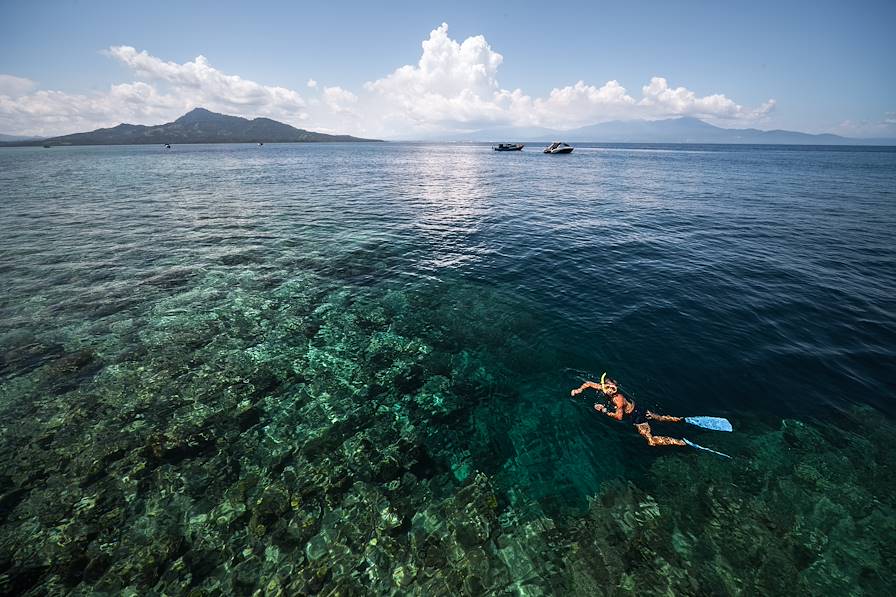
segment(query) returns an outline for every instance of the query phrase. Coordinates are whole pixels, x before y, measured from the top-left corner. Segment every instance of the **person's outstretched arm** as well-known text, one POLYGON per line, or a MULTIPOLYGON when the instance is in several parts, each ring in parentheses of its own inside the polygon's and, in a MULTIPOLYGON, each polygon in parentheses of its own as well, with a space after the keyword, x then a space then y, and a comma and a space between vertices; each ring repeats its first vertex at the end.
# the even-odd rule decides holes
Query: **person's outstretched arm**
POLYGON ((571 396, 575 396, 579 394, 586 389, 591 388, 598 390, 602 390, 602 386, 598 383, 589 381, 583 383, 580 387, 571 391, 571 396))

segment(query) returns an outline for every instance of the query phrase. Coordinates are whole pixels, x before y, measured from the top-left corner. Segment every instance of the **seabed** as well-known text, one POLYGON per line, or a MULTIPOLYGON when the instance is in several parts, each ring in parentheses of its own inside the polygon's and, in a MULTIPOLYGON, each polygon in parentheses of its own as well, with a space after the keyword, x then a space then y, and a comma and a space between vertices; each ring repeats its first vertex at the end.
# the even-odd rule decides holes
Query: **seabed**
MULTIPOLYGON (((537 432, 538 421, 520 421, 519 396, 502 364, 508 353, 531 359, 514 331, 525 327, 525 313, 509 320, 499 299, 473 284, 455 284, 425 292, 343 285, 313 274, 286 280, 266 274, 184 270, 145 283, 161 297, 148 313, 125 319, 97 314, 48 338, 15 332, 3 336, 0 466, 0 591, 6 594, 141 595, 506 595, 887 594, 896 584, 896 519, 893 498, 896 493, 896 428, 869 409, 855 408, 837 427, 812 421, 741 421, 737 433, 712 435, 713 445, 735 457, 729 462, 690 450, 649 451, 648 470, 636 480, 619 475, 586 499, 559 505, 539 497, 552 495, 549 470, 530 470, 525 450, 496 465, 483 427, 498 403, 509 427, 537 432), (521 491, 517 477, 526 476, 531 492, 521 491)), ((570 405, 559 398, 552 412, 570 405)))

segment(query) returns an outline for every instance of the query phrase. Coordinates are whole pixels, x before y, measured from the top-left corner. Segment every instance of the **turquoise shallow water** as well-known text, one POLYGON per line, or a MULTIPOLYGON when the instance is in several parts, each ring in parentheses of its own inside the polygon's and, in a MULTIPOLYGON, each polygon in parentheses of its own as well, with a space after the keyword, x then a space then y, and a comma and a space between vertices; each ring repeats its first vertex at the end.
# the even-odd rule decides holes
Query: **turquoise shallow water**
POLYGON ((896 151, 891 149, 712 146, 581 146, 570 156, 546 156, 535 150, 501 155, 484 146, 392 144, 306 145, 0 149, 0 351, 0 517, 3 525, 0 587, 9 592, 253 593, 523 593, 880 593, 894 580, 893 391, 896 386, 896 151), (605 420, 568 396, 569 389, 607 369, 640 404, 671 414, 725 415, 735 423, 734 435, 659 427, 734 455, 730 464, 690 450, 648 448, 628 425, 605 420))

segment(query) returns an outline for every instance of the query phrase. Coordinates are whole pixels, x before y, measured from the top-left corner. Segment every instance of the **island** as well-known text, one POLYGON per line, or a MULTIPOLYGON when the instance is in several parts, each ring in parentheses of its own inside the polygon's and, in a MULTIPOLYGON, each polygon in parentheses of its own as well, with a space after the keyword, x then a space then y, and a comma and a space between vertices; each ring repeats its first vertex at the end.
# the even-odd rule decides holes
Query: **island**
POLYGON ((20 140, 0 144, 4 146, 49 146, 157 144, 242 143, 344 142, 377 142, 381 140, 360 138, 348 135, 333 135, 305 130, 268 118, 257 118, 251 119, 212 112, 203 108, 195 108, 172 122, 154 126, 127 124, 123 123, 114 127, 36 140, 20 140))

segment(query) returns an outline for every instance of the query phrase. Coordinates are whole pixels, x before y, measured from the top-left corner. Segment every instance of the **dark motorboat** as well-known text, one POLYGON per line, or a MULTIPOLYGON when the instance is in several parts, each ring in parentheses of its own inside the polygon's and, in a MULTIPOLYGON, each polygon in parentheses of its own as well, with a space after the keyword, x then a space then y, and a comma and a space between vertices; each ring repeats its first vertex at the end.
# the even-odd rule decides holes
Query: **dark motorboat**
POLYGON ((544 149, 543 153, 548 154, 566 154, 571 153, 574 149, 573 147, 565 143, 557 142, 551 143, 551 145, 544 149))
POLYGON ((494 151, 520 151, 524 148, 524 144, 510 144, 501 143, 493 148, 494 151))
POLYGON ((51 145, 47 144, 45 144, 44 143, 43 148, 51 148, 51 145))

